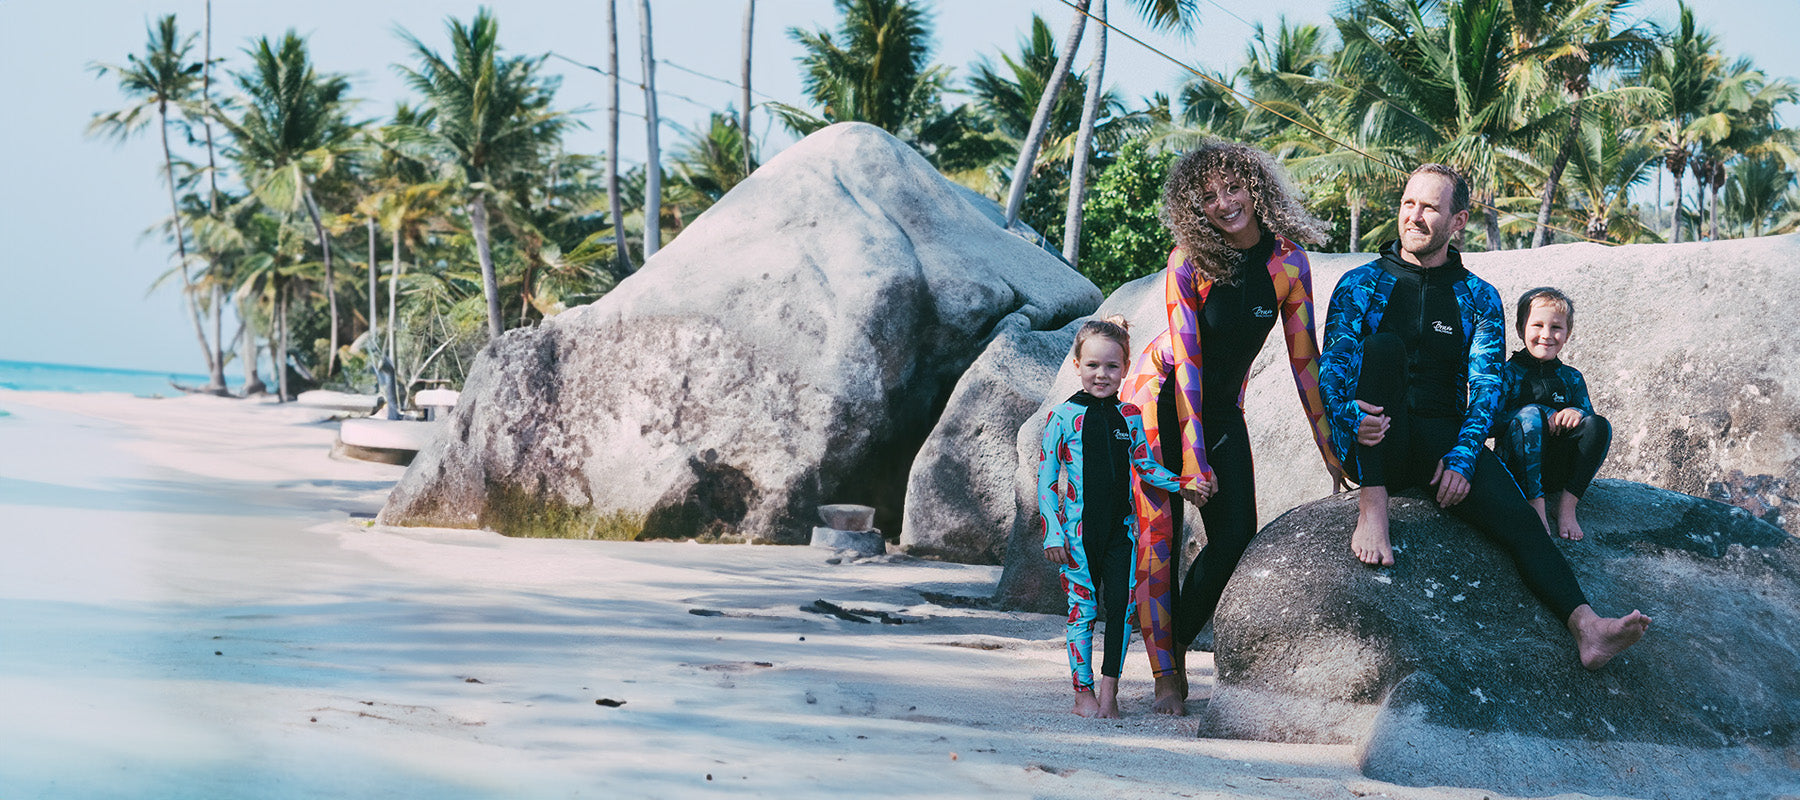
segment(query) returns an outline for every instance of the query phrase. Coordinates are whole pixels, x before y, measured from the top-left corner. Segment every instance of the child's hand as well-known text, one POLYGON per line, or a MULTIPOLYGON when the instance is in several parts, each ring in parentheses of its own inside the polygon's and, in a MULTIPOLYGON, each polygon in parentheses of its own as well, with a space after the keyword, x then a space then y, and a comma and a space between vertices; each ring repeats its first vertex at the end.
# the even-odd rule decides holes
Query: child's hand
POLYGON ((1390 418, 1382 414, 1383 407, 1373 405, 1359 399, 1357 405, 1364 415, 1357 428, 1357 440, 1359 444, 1366 446, 1374 446, 1380 443, 1384 438, 1390 422, 1390 418))
POLYGON ((1045 549, 1045 558, 1051 562, 1060 566, 1073 568, 1075 564, 1067 548, 1059 546, 1045 549))
POLYGON ((1556 412, 1550 419, 1551 434, 1561 434, 1571 430, 1579 424, 1583 418, 1582 412, 1578 409, 1571 407, 1556 412))

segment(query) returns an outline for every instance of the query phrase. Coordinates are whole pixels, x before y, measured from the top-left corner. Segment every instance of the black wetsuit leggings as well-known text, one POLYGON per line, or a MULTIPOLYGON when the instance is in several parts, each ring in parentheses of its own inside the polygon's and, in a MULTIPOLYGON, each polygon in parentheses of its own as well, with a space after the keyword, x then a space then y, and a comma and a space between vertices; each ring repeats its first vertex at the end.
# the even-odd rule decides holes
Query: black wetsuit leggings
MULTIPOLYGON (((1225 587, 1257 530, 1255 483, 1246 424, 1240 409, 1233 407, 1226 410, 1202 412, 1202 427, 1208 462, 1219 484, 1215 493, 1200 510, 1207 541, 1177 588, 1173 586, 1171 608, 1173 645, 1178 653, 1188 647, 1213 615, 1225 587)), ((1179 474, 1183 466, 1179 424, 1161 424, 1161 454, 1166 467, 1179 474)), ((1173 559, 1181 558, 1186 503, 1176 496, 1172 503, 1173 559)), ((1158 420, 1177 420, 1176 382, 1167 380, 1159 397, 1158 420)))
MULTIPOLYGON (((1399 335, 1379 332, 1366 340, 1357 394, 1358 399, 1383 408, 1391 422, 1382 442, 1372 447, 1357 444, 1348 472, 1364 486, 1384 486, 1393 490, 1429 485, 1438 462, 1458 441, 1462 420, 1449 418, 1411 418, 1406 410, 1407 356, 1399 335)), ((1587 601, 1567 562, 1503 464, 1490 450, 1480 447, 1466 498, 1445 510, 1469 524, 1511 556, 1526 587, 1563 621, 1587 601)))
POLYGON ((1130 602, 1129 591, 1135 564, 1135 550, 1122 521, 1110 535, 1093 537, 1084 540, 1090 577, 1095 583, 1105 622, 1102 660, 1099 671, 1101 675, 1117 678, 1121 675, 1123 655, 1132 630, 1127 625, 1126 613, 1130 602))

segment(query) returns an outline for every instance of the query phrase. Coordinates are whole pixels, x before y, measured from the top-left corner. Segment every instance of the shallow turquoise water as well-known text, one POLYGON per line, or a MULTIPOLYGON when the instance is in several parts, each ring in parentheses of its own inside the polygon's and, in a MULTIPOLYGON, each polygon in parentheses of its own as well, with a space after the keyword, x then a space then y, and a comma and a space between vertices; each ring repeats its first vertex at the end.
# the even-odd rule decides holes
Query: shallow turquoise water
MULTIPOLYGON (((25 391, 92 392, 115 392, 143 396, 173 396, 181 394, 170 381, 192 386, 205 384, 208 379, 204 375, 175 373, 0 360, 0 388, 25 391)), ((228 379, 228 384, 236 386, 242 379, 228 379)))

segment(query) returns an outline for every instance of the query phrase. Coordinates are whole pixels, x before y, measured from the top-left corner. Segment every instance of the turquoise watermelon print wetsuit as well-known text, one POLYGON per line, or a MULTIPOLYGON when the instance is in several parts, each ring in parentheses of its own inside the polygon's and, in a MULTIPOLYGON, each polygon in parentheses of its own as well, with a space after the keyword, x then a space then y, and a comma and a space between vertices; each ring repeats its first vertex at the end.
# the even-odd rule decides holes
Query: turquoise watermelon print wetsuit
POLYGON ((1075 564, 1059 568, 1069 605, 1066 639, 1075 690, 1092 692, 1094 680, 1092 662, 1093 636, 1098 614, 1096 590, 1103 592, 1107 610, 1106 641, 1101 674, 1118 677, 1130 631, 1126 624, 1134 607, 1136 520, 1132 512, 1131 485, 1134 477, 1166 491, 1179 490, 1179 478, 1150 457, 1140 409, 1113 396, 1100 398, 1079 391, 1049 413, 1044 432, 1038 472, 1039 508, 1045 548, 1064 547, 1075 564))

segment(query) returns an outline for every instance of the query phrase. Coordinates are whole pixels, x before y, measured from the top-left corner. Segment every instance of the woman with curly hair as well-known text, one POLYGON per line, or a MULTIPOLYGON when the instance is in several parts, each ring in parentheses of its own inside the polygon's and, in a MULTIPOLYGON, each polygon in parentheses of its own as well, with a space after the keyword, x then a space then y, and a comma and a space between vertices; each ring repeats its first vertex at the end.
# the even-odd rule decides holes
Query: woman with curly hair
POLYGON ((1138 619, 1156 680, 1154 710, 1185 715, 1186 680, 1183 653, 1211 617, 1225 585, 1258 528, 1251 455, 1242 404, 1250 368, 1279 315, 1301 404, 1334 485, 1343 485, 1342 470, 1333 452, 1320 393, 1309 262, 1298 242, 1320 243, 1327 239, 1323 223, 1307 213, 1286 176, 1270 155, 1240 143, 1212 140, 1173 163, 1164 193, 1162 219, 1177 242, 1164 271, 1168 330, 1144 348, 1120 395, 1145 411, 1146 434, 1157 459, 1181 476, 1181 492, 1198 501, 1207 541, 1179 588, 1171 572, 1179 560, 1183 508, 1171 493, 1134 481, 1134 504, 1138 519, 1138 619))

